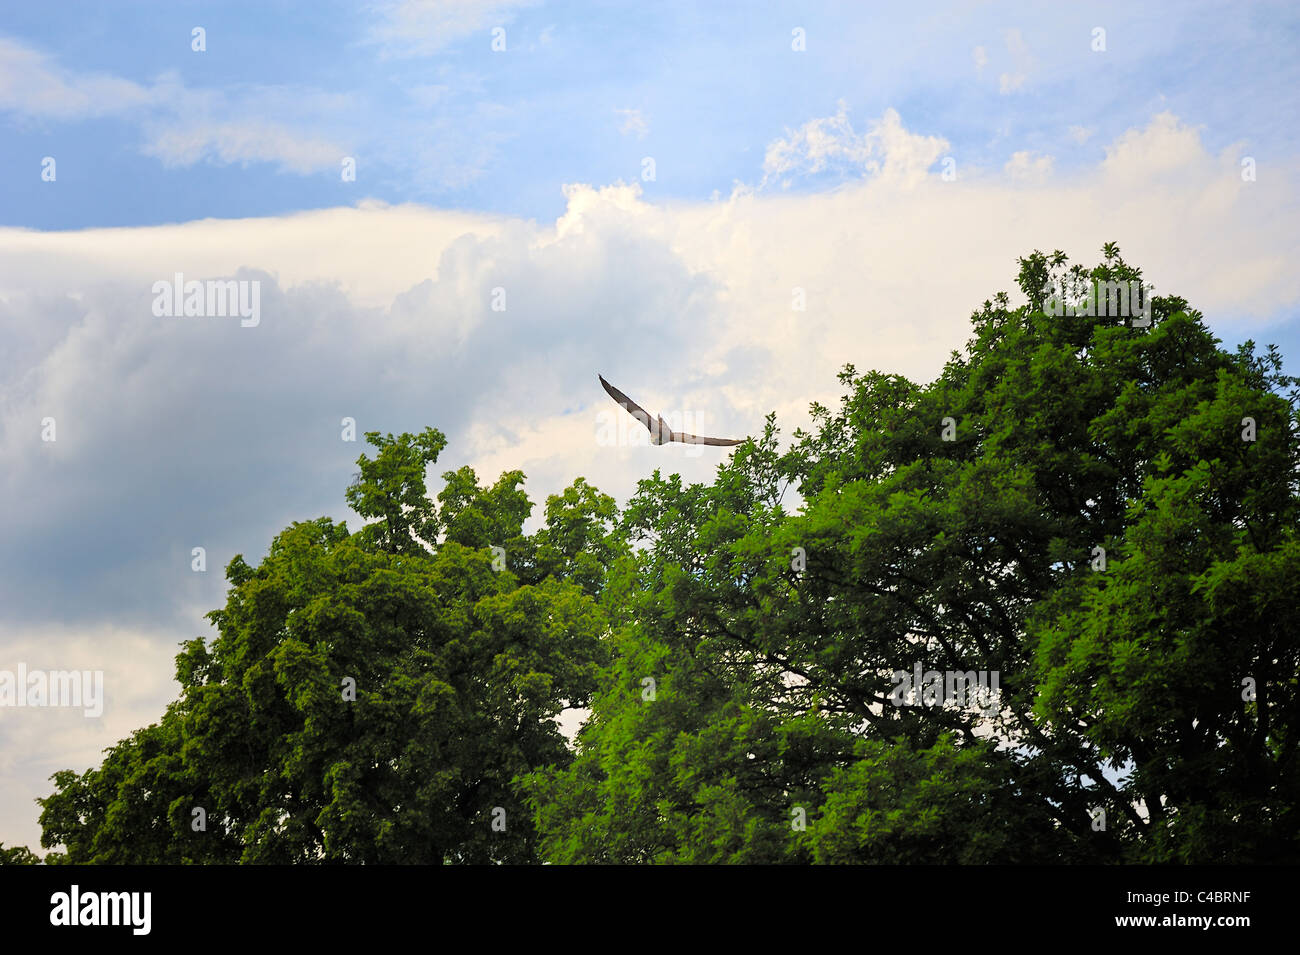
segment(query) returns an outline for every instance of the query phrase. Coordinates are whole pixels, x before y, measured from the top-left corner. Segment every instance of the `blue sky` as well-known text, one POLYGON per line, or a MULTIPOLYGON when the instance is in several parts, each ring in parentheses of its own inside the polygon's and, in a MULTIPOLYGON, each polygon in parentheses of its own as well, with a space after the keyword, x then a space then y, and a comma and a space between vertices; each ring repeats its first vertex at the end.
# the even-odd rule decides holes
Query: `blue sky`
MULTIPOLYGON (((73 89, 110 77, 128 87, 61 113, 8 101, 0 111, 0 223, 45 229, 154 224, 208 217, 245 217, 333 206, 366 197, 550 219, 564 210, 563 183, 637 180, 645 155, 656 159, 657 175, 645 193, 658 199, 701 199, 762 178, 765 146, 785 130, 834 111, 841 100, 857 125, 893 107, 912 131, 946 137, 959 163, 1005 162, 1016 151, 1055 152, 1057 170, 1096 161, 1112 137, 1164 108, 1199 127, 1211 152, 1237 142, 1262 161, 1296 152, 1300 7, 1294 4, 1040 4, 746 3, 742 4, 454 3, 430 21, 400 19, 401 4, 249 2, 82 4, 8 4, 0 13, 0 36, 41 57, 40 66, 73 89), (318 143, 321 149, 299 166, 269 145, 264 155, 221 155, 214 142, 161 152, 155 141, 170 134, 192 145, 193 126, 275 127, 293 144, 318 143), (33 172, 47 154, 58 159, 58 190, 33 188, 33 172), (341 183, 338 163, 344 154, 357 158, 358 181, 341 183), (206 30, 206 52, 191 50, 193 27, 206 30), (492 28, 505 29, 506 51, 492 51, 492 28), (793 29, 805 30, 806 51, 791 51, 793 29), (1106 30, 1106 51, 1091 50, 1097 26, 1106 30), (1072 137, 1071 127, 1090 131, 1082 144, 1072 137)), ((821 189, 848 171, 834 167, 792 183, 790 188, 821 189)))
POLYGON ((575 3, 504 0, 384 0, 380 2, 86 2, 0 5, 0 495, 19 506, 0 509, 0 668, 103 669, 107 695, 102 719, 53 709, 0 715, 0 843, 38 845, 35 799, 52 771, 96 763, 100 750, 156 718, 176 693, 172 660, 179 641, 213 633, 204 614, 225 602, 222 569, 236 553, 255 563, 289 522, 329 516, 358 526, 342 497, 363 447, 341 435, 345 417, 362 433, 443 429, 450 441, 437 470, 471 464, 483 481, 520 467, 535 504, 581 477, 623 501, 655 466, 708 482, 718 457, 599 438, 611 409, 597 372, 683 430, 723 435, 755 434, 770 411, 788 436, 814 401, 835 406, 844 362, 928 381, 968 336, 970 313, 1000 289, 1015 293, 1016 257, 1057 247, 1088 266, 1113 239, 1162 294, 1183 294, 1224 342, 1276 342, 1300 375, 1300 65, 1300 5, 1208 3, 575 3), (159 317, 152 309, 154 283, 184 277, 259 283, 261 320, 159 317), (207 549, 209 571, 192 571, 192 547, 207 549), (44 420, 58 421, 57 442, 41 440, 44 420), (356 181, 341 178, 344 157, 356 159, 356 181), (193 28, 204 28, 206 51, 191 50, 193 28), (493 51, 493 29, 504 28, 506 50, 493 51))

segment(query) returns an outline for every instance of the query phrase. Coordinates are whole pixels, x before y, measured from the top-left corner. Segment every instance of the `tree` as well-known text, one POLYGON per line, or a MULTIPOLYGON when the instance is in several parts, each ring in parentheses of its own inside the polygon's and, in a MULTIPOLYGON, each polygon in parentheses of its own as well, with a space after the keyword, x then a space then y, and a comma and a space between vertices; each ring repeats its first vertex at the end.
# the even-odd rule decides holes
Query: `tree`
POLYGON ((972 316, 973 338, 929 385, 846 367, 840 411, 813 406, 816 428, 779 454, 772 419, 761 440, 742 446, 708 487, 655 476, 643 482, 622 518, 629 538, 641 544, 605 585, 616 650, 571 764, 536 771, 526 783, 546 856, 554 861, 1189 862, 1297 861, 1297 596, 1297 395, 1276 354, 1226 353, 1183 299, 1157 296, 1149 328, 1113 316, 1045 314, 1043 288, 1052 281, 1076 296, 1087 282, 1137 282, 1142 275, 1109 243, 1096 269, 1069 268, 1063 253, 1022 258, 1019 285, 1031 304, 1013 309, 1002 293, 972 316), (1000 675, 999 704, 894 705, 890 694, 918 663, 925 672, 1000 675), (781 505, 791 488, 803 502, 795 513, 781 505))
POLYGON ((0 842, 0 865, 37 865, 41 863, 41 858, 24 846, 15 846, 7 848, 0 842))
POLYGON ((517 470, 484 487, 470 468, 449 471, 432 499, 424 475, 447 443, 439 432, 365 437, 374 446, 347 498, 369 523, 354 533, 328 519, 292 524, 256 568, 234 557, 227 606, 210 614, 220 637, 186 643, 176 662, 182 693, 159 721, 113 746, 97 769, 59 772, 41 815, 48 862, 194 862, 1183 863, 1300 861, 1296 743, 1300 701, 1300 470, 1300 382, 1283 374, 1277 349, 1225 351, 1184 299, 1154 297, 1149 322, 1056 309, 1045 287, 1077 300, 1091 283, 1142 280, 1111 243, 1092 270, 1037 251, 1020 260, 1021 307, 1000 293, 972 315, 972 338, 929 384, 846 366, 840 407, 812 406, 814 425, 782 450, 774 416, 703 485, 653 472, 623 509, 581 478, 545 503, 543 528, 523 534, 531 508, 517 470), (592 707, 571 751, 553 719, 564 707, 592 707))
MULTIPOLYGON (((569 754, 554 718, 563 706, 585 704, 602 658, 603 617, 584 585, 536 569, 535 544, 520 533, 529 508, 515 471, 485 489, 468 468, 451 473, 436 505, 425 491, 424 472, 446 444, 432 428, 420 436, 365 435, 378 452, 373 461, 362 454, 360 479, 347 494, 359 514, 380 519, 354 533, 326 518, 294 524, 276 537, 259 567, 236 556, 226 569, 231 588, 225 608, 209 615, 221 634, 213 643, 190 640, 176 660, 182 694, 159 721, 113 747, 99 768, 55 774, 57 792, 42 801, 43 845, 68 847, 60 862, 356 862, 379 863, 520 862, 535 860, 535 833, 513 780, 536 767, 567 762, 569 754), (516 558, 532 576, 525 584, 511 566, 516 558), (509 558, 503 565, 490 548, 504 544, 509 558)), ((577 534, 570 506, 551 501, 544 542, 577 534)))

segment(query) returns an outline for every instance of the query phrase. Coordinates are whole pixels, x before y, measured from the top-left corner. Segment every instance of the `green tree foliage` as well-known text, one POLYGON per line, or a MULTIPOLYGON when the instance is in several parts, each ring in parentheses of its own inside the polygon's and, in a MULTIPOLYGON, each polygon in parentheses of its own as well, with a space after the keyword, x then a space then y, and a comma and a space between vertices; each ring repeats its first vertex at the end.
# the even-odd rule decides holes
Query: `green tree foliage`
POLYGON ((1063 253, 1021 259, 1020 285, 1031 305, 1012 310, 1003 294, 972 315, 973 338, 930 385, 846 367, 841 410, 814 407, 816 427, 779 454, 771 419, 762 440, 741 447, 709 487, 654 476, 643 482, 622 518, 636 551, 606 582, 615 654, 572 764, 535 772, 528 785, 546 856, 554 861, 761 862, 1244 862, 1300 859, 1296 798, 1297 670, 1297 401, 1275 352, 1227 354, 1181 298, 1156 298, 1149 328, 1118 318, 1043 314, 1043 287, 1141 279, 1109 244, 1097 269, 1069 268, 1063 253), (1000 707, 894 706, 892 674, 919 663, 928 671, 999 671, 1000 707), (1255 441, 1242 440, 1245 417, 1257 423, 1255 441), (782 505, 791 488, 803 502, 794 512, 782 505), (1106 570, 1094 569, 1097 546, 1107 549, 1106 570))
POLYGON ((535 767, 567 763, 569 754, 554 718, 563 706, 585 704, 603 660, 604 616, 592 597, 601 584, 589 571, 538 573, 539 562, 553 568, 564 546, 584 547, 613 503, 580 484, 549 504, 540 543, 521 534, 529 508, 517 471, 484 488, 467 467, 449 474, 436 506, 426 493, 424 474, 446 443, 431 429, 418 436, 366 435, 379 454, 361 458, 361 477, 347 497, 361 515, 380 519, 354 534, 327 519, 294 524, 275 539, 267 556, 255 569, 236 556, 226 569, 231 588, 226 608, 209 614, 221 634, 213 643, 190 641, 176 660, 182 694, 160 721, 114 746, 98 769, 56 774, 57 792, 43 801, 44 845, 66 845, 65 862, 338 862, 405 863, 533 861, 537 837, 513 779, 535 767), (494 545, 506 549, 505 563, 494 568, 494 545))
POLYGON ((0 865, 38 865, 41 861, 40 857, 24 846, 6 847, 0 842, 0 865))
POLYGON ((1116 316, 1053 315, 1043 288, 1142 280, 1111 243, 1091 270, 1036 252, 1020 260, 1021 308, 1001 293, 973 314, 971 339, 929 384, 846 366, 838 409, 813 405, 813 426, 782 446, 774 417, 703 485, 653 472, 623 509, 582 479, 546 502, 542 528, 523 534, 531 507, 516 471, 485 487, 468 467, 448 472, 435 499, 424 476, 446 444, 439 432, 366 437, 375 446, 346 499, 369 523, 354 534, 327 519, 291 525, 256 569, 235 557, 216 642, 190 641, 176 660, 182 694, 159 721, 114 746, 97 769, 61 772, 41 814, 48 862, 170 862, 1179 863, 1300 861, 1297 742, 1300 607, 1300 395, 1275 350, 1226 352, 1183 299, 1157 296, 1146 327, 1116 316), (999 674, 999 699, 899 706, 897 675, 922 671, 999 674), (571 750, 552 719, 565 706, 592 708, 571 750))

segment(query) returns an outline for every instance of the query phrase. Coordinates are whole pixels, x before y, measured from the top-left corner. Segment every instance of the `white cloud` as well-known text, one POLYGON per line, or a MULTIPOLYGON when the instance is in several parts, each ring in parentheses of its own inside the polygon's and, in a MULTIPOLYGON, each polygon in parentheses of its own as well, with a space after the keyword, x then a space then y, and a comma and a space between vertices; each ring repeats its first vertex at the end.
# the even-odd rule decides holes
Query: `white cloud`
POLYGON ((620 132, 624 135, 634 135, 639 139, 644 139, 649 131, 648 124, 639 109, 629 108, 625 109, 615 108, 614 112, 623 117, 623 121, 620 125, 620 132))
POLYGON ((1036 157, 1029 151, 1016 151, 1002 169, 1010 178, 1018 180, 1040 181, 1050 174, 1053 164, 1053 157, 1045 155, 1036 157))
POLYGON ((987 52, 983 46, 976 46, 972 52, 973 59, 977 73, 982 73, 983 69, 987 66, 988 60, 987 52))
POLYGON ((327 168, 339 168, 344 152, 340 146, 325 140, 308 138, 273 124, 253 122, 224 122, 213 124, 163 128, 150 138, 143 148, 144 153, 159 158, 165 166, 189 166, 208 158, 223 163, 273 162, 290 172, 308 173, 327 168))
POLYGON ((1068 133, 1071 139, 1076 143, 1081 145, 1087 142, 1096 130, 1092 128, 1075 125, 1071 125, 1068 129, 1068 133))
POLYGON ((1170 179, 1180 180, 1189 175, 1199 177, 1203 172, 1204 153, 1198 128, 1183 124, 1172 112, 1164 111, 1154 117, 1145 129, 1130 129, 1105 148, 1105 157, 1102 167, 1109 179, 1116 181, 1156 180, 1166 182, 1170 179))
POLYGON ((0 36, 0 110, 30 117, 68 122, 115 115, 141 128, 143 153, 159 158, 168 166, 188 166, 204 160, 226 163, 270 162, 289 172, 306 173, 338 166, 340 159, 350 151, 345 140, 303 133, 303 118, 310 118, 312 127, 330 126, 330 118, 356 113, 356 105, 351 97, 292 87, 245 86, 226 91, 187 88, 175 75, 165 75, 146 85, 105 74, 81 72, 64 68, 47 54, 0 36))
POLYGON ((1035 64, 1034 60, 1029 51, 1029 47, 1019 29, 1010 29, 1004 32, 1004 42, 1013 64, 1012 69, 999 75, 999 92, 1004 95, 1022 89, 1035 64))
MULTIPOLYGON (((287 523, 327 514, 356 523, 341 501, 362 446, 339 441, 340 418, 354 415, 361 431, 442 428, 452 442, 433 472, 469 462, 485 480, 519 467, 536 504, 580 475, 623 500, 655 466, 706 482, 724 451, 597 445, 598 415, 616 410, 595 381, 599 371, 653 411, 695 413, 705 434, 755 434, 773 409, 785 434, 806 421, 810 400, 834 406, 842 390, 834 375, 844 361, 927 380, 967 337, 970 310, 999 289, 1015 293, 1016 256, 1059 247, 1089 266, 1110 239, 1165 293, 1182 294, 1214 323, 1223 313, 1269 319, 1300 303, 1300 204, 1281 174, 1242 184, 1233 151, 1208 154, 1196 131, 1166 113, 1116 139, 1098 165, 1027 177, 1048 158, 1027 154, 1004 167, 964 168, 957 183, 924 172, 937 140, 911 133, 891 110, 861 136, 843 118, 794 136, 778 158, 789 173, 836 159, 869 174, 827 192, 797 195, 740 189, 723 201, 651 203, 632 185, 570 185, 566 213, 552 224, 381 203, 273 218, 56 233, 0 228, 0 496, 24 506, 0 511, 0 645, 28 654, 22 634, 71 661, 85 657, 78 635, 114 631, 102 658, 136 661, 140 692, 123 700, 108 734, 115 738, 158 717, 177 641, 209 631, 199 612, 222 603, 221 567, 237 551, 254 563, 287 523), (231 275, 243 268, 263 282, 262 324, 152 317, 150 285, 179 271, 195 278, 231 275), (196 541, 209 547, 206 580, 188 571, 188 552, 196 541), (58 416, 56 446, 38 440, 42 416, 58 416), (508 293, 506 312, 491 310, 492 288, 508 293), (791 308, 795 287, 805 290, 807 311, 791 308)), ((70 729, 38 744, 26 723, 10 773, 0 773, 0 841, 33 843, 33 795, 49 792, 45 777, 57 767, 84 767, 104 740, 70 729)))
MULTIPOLYGON (((538 0, 382 0, 370 6, 377 20, 370 34, 371 41, 380 44, 388 56, 416 56, 433 54, 473 34, 510 23, 518 9, 534 5, 538 0)), ((550 36, 544 32, 542 42, 547 42, 550 36)), ((485 34, 484 45, 489 41, 485 34)))
POLYGON ((867 174, 881 176, 893 182, 915 182, 950 146, 943 138, 913 134, 904 129, 899 114, 890 108, 862 134, 855 132, 848 117, 847 105, 841 100, 835 116, 814 119, 767 145, 760 189, 775 179, 788 186, 795 175, 813 175, 832 170, 856 176, 867 174))
POLYGON ((62 68, 50 56, 8 38, 0 37, 0 110, 17 112, 24 115, 66 119, 84 118, 114 114, 149 106, 158 102, 161 89, 144 87, 131 81, 105 74, 80 73, 62 68))

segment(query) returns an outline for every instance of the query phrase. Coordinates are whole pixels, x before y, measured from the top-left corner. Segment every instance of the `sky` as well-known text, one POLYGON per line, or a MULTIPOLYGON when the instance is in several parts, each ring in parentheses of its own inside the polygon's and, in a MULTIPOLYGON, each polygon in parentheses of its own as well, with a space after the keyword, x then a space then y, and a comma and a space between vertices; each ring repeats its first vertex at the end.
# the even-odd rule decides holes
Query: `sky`
POLYGON ((1300 375, 1300 143, 1298 137, 1300 6, 1289 3, 618 4, 445 0, 297 4, 159 2, 7 4, 0 8, 0 669, 102 669, 105 711, 95 719, 69 708, 0 708, 0 843, 39 846, 36 798, 51 792, 50 773, 97 764, 101 750, 158 717, 177 692, 173 657, 181 640, 215 635, 203 614, 224 604, 223 567, 236 553, 255 563, 287 524, 326 515, 358 525, 342 497, 365 445, 346 432, 443 430, 450 440, 433 474, 469 463, 485 482, 520 467, 536 505, 581 476, 624 501, 655 467, 707 482, 726 451, 606 440, 612 406, 596 380, 599 372, 648 408, 705 434, 755 435, 771 411, 785 434, 807 421, 810 402, 837 403, 844 363, 930 380, 967 337, 970 313, 998 291, 1016 292, 1017 256, 1060 248, 1087 266, 1114 240, 1160 294, 1182 294, 1226 343, 1275 341, 1300 375), (156 283, 183 281, 258 283, 258 318, 158 315, 156 283), (206 571, 193 570, 193 547, 206 551, 206 571))

